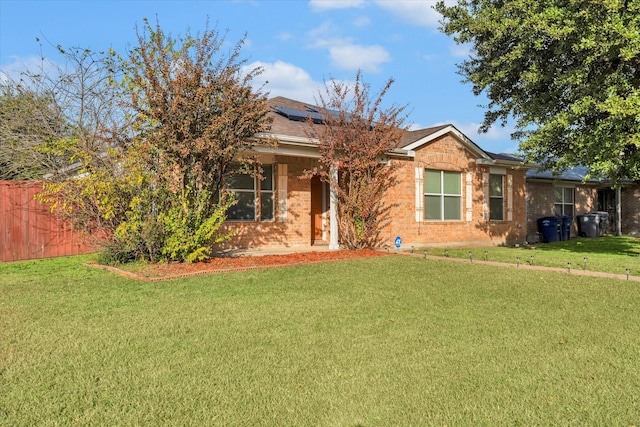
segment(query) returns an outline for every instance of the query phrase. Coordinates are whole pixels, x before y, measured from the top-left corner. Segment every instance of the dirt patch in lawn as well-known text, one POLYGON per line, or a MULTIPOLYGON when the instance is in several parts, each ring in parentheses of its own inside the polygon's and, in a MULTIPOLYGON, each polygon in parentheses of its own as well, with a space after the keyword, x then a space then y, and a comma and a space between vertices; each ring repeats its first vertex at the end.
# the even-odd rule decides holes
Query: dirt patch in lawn
POLYGON ((288 254, 270 255, 248 255, 214 258, 201 262, 188 264, 184 263, 134 263, 116 267, 92 263, 86 264, 92 267, 108 270, 124 276, 144 281, 155 281, 172 279, 204 274, 225 273, 237 271, 241 271, 318 263, 376 257, 388 255, 384 252, 366 249, 364 250, 343 250, 323 252, 301 252, 288 254))

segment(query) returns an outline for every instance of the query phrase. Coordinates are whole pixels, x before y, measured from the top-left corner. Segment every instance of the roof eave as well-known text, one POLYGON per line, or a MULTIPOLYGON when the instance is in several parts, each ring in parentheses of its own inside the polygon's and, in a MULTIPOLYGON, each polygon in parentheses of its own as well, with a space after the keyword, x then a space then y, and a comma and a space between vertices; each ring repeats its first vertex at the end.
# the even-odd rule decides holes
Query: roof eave
MULTIPOLYGON (((298 155, 306 157, 320 158, 318 144, 319 140, 315 138, 301 137, 282 134, 260 133, 253 138, 253 141, 258 142, 270 139, 275 139, 278 143, 278 147, 270 147, 257 145, 253 146, 256 151, 277 154, 293 156, 298 155), (314 151, 317 153, 312 156, 309 152, 314 151)), ((401 149, 387 151, 386 155, 393 157, 413 157, 416 152, 401 149)))
POLYGON ((499 159, 482 159, 478 159, 477 162, 478 165, 493 166, 501 166, 513 168, 526 169, 531 169, 536 167, 533 165, 527 164, 520 161, 514 161, 499 159))

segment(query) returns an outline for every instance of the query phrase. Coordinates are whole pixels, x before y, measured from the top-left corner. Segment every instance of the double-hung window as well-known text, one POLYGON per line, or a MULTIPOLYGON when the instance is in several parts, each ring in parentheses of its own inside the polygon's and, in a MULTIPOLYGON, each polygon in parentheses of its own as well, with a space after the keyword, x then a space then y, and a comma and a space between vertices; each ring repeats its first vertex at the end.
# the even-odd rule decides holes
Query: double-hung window
POLYGON ((554 212, 556 216, 574 216, 574 188, 559 187, 554 188, 554 212))
POLYGON ((490 200, 489 202, 490 220, 499 221, 504 220, 504 175, 490 174, 489 177, 489 196, 490 200))
POLYGON ((261 166, 263 170, 262 175, 262 179, 251 174, 241 172, 238 165, 233 165, 231 172, 226 180, 226 190, 233 194, 237 202, 227 210, 227 219, 235 221, 254 221, 258 218, 263 221, 269 221, 274 219, 274 188, 273 165, 266 164, 261 166))
POLYGON ((456 220, 461 220, 462 216, 462 181, 460 172, 426 169, 424 173, 424 216, 425 220, 441 221, 456 220))
POLYGON ((263 178, 260 182, 260 217, 261 221, 270 221, 274 219, 274 169, 272 164, 266 164, 261 166, 263 170, 262 174, 263 178))

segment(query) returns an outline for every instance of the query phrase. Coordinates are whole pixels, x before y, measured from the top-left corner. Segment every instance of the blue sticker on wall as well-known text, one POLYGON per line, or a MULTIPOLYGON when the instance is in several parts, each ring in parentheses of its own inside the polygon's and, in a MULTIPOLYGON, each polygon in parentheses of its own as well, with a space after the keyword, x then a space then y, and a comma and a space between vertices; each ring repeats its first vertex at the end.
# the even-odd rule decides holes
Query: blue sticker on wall
POLYGON ((398 235, 395 239, 394 243, 396 248, 399 249, 401 247, 402 241, 401 237, 399 236, 398 235))

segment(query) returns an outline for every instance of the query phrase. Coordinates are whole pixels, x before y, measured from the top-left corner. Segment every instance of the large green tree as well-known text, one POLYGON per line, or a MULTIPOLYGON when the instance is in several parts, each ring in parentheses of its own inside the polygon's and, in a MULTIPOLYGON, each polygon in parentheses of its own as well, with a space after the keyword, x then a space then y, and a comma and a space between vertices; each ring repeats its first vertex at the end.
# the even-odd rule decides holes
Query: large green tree
POLYGON ((460 74, 473 85, 474 95, 484 93, 489 101, 481 130, 485 131, 497 122, 503 125, 513 118, 516 126, 514 137, 520 140, 520 148, 529 160, 549 169, 560 170, 579 163, 590 167, 593 175, 611 179, 615 182, 623 178, 640 179, 640 1, 634 0, 460 0, 452 7, 440 1, 435 8, 443 15, 441 30, 460 44, 470 44, 472 48, 470 58, 459 65, 460 74))

